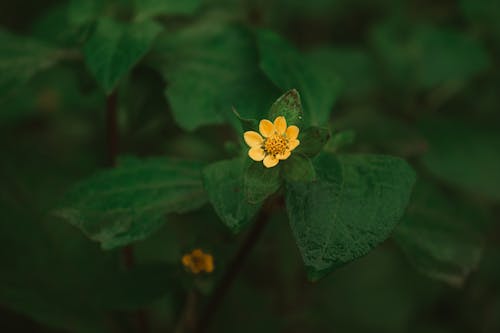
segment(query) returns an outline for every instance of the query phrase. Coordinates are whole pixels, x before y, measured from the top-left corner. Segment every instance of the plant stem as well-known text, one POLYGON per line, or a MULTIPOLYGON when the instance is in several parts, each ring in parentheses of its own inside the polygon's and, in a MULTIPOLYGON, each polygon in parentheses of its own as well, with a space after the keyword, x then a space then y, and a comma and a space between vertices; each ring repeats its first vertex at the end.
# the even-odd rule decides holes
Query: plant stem
POLYGON ((133 247, 130 245, 126 246, 122 249, 122 254, 123 264, 125 268, 129 270, 130 269, 134 267, 134 256, 133 247))
POLYGON ((251 251, 256 244, 269 220, 269 213, 265 206, 261 211, 256 221, 244 240, 236 254, 228 266, 228 268, 220 280, 211 296, 207 302, 204 311, 200 317, 196 326, 196 333, 203 333, 208 330, 218 309, 222 303, 225 296, 230 288, 236 277, 243 267, 246 260, 251 251))
POLYGON ((196 314, 197 306, 199 295, 195 290, 191 290, 186 296, 184 308, 175 329, 174 333, 179 333, 192 332, 195 327, 196 323, 196 314))
MULTIPOLYGON (((107 96, 106 103, 106 130, 107 152, 107 163, 109 167, 113 168, 117 166, 118 146, 119 135, 118 130, 118 117, 117 113, 118 99, 118 95, 116 89, 107 96)), ((137 310, 134 317, 139 332, 144 333, 149 332, 149 323, 146 312, 143 310, 137 310)), ((122 258, 125 269, 129 270, 133 268, 134 264, 134 257, 133 248, 130 244, 122 249, 122 258)))
POLYGON ((117 167, 118 145, 118 137, 117 104, 117 92, 113 91, 107 98, 106 103, 107 110, 106 111, 106 127, 107 149, 107 153, 108 165, 111 167, 117 167))

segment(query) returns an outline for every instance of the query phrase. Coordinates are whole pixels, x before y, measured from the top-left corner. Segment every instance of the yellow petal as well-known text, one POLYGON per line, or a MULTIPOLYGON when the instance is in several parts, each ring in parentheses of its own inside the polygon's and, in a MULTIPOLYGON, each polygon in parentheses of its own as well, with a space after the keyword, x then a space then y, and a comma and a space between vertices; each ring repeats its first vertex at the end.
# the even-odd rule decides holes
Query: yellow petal
POLYGON ((190 266, 191 262, 191 257, 188 255, 184 255, 182 258, 182 264, 187 267, 190 266))
POLYGON ((254 131, 248 131, 244 133, 244 139, 246 143, 249 147, 254 147, 259 146, 262 144, 264 140, 260 134, 254 131))
POLYGON ((264 158, 263 162, 264 166, 268 168, 270 168, 276 166, 278 164, 279 160, 275 157, 271 155, 268 155, 264 158))
POLYGON ((257 161, 261 161, 264 159, 265 155, 265 153, 263 149, 259 147, 253 147, 248 151, 248 155, 252 160, 257 161))
POLYGON ((278 116, 274 121, 274 126, 276 131, 280 134, 285 134, 286 128, 287 130, 287 126, 286 119, 282 116, 278 116))
POLYGON ((206 261, 205 266, 205 271, 208 273, 210 273, 214 271, 214 267, 213 258, 210 256, 209 256, 206 261))
POLYGON ((290 157, 291 153, 290 151, 287 151, 283 154, 278 154, 276 157, 280 160, 285 160, 290 157))
POLYGON ((289 150, 291 151, 295 149, 300 143, 300 141, 296 139, 292 140, 290 140, 288 146, 289 150))
POLYGON ((264 119, 260 121, 259 126, 259 130, 261 134, 265 137, 268 137, 274 134, 274 130, 275 130, 274 126, 272 122, 266 119, 264 119))
POLYGON ((297 126, 293 125, 287 128, 286 133, 287 138, 292 139, 290 140, 297 139, 299 133, 299 129, 297 126))

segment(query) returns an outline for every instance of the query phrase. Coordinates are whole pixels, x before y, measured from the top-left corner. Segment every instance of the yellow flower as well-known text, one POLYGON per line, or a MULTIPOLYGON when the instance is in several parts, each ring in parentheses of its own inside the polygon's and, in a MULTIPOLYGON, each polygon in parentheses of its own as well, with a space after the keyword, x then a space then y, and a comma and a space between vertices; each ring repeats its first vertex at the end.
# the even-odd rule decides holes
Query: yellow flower
POLYGON ((290 156, 292 151, 301 143, 297 138, 299 133, 299 128, 294 125, 287 127, 286 119, 281 115, 274 120, 274 123, 266 119, 261 120, 259 124, 259 133, 254 131, 248 131, 244 133, 244 139, 246 143, 250 148, 248 153, 249 157, 255 161, 263 161, 264 166, 268 168, 276 166, 280 160, 285 160, 290 156))
POLYGON ((213 256, 209 254, 205 253, 200 249, 195 249, 190 253, 188 253, 182 256, 182 263, 186 269, 195 274, 198 274, 204 271, 207 273, 211 273, 214 269, 214 265, 213 256))

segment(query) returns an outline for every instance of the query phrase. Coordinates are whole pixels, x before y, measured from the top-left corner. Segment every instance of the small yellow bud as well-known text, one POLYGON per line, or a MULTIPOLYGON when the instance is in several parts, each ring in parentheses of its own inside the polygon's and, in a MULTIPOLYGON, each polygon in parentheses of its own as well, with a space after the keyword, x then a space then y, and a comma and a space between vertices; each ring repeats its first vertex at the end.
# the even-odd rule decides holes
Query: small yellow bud
POLYGON ((195 249, 190 253, 186 253, 188 254, 183 255, 182 260, 181 260, 184 267, 192 273, 194 274, 198 274, 202 272, 210 273, 214 271, 214 265, 213 256, 207 253, 205 253, 200 249, 195 249))

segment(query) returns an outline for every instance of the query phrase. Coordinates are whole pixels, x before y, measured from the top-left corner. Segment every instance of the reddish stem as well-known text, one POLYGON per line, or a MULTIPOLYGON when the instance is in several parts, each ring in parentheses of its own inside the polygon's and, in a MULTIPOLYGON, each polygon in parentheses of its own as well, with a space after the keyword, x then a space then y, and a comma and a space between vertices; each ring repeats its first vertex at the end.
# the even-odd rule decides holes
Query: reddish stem
MULTIPOLYGON (((107 164, 112 168, 117 167, 118 145, 119 136, 118 127, 118 119, 117 114, 118 98, 116 90, 107 96, 106 103, 106 129, 107 151, 107 164)), ((147 314, 144 310, 137 310, 134 316, 134 320, 137 326, 137 330, 142 333, 146 333, 150 331, 149 322, 147 314)), ((133 248, 130 244, 122 249, 122 256, 124 267, 128 270, 132 269, 134 265, 134 255, 133 248)))
POLYGON ((269 220, 269 214, 268 207, 264 207, 261 211, 251 230, 249 232, 237 252, 228 266, 228 268, 220 280, 207 303, 201 316, 196 326, 196 333, 203 333, 208 331, 214 316, 222 304, 225 297, 228 291, 232 285, 236 277, 243 267, 246 260, 262 234, 263 231, 269 220))
POLYGON ((117 109, 117 92, 113 91, 107 98, 106 104, 107 108, 106 117, 106 126, 107 148, 107 153, 108 165, 111 167, 117 167, 118 145, 118 132, 117 109))

